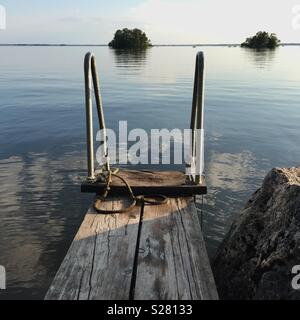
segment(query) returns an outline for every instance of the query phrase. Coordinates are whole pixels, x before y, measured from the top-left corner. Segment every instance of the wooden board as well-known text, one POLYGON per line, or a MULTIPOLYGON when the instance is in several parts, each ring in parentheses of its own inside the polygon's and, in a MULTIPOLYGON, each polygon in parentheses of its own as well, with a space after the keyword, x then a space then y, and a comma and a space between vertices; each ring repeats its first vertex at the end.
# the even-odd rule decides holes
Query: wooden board
POLYGON ((135 290, 135 299, 140 300, 191 300, 218 299, 217 293, 209 261, 198 218, 195 205, 192 199, 180 198, 170 199, 168 205, 154 206, 145 206, 141 231, 139 256, 137 268, 137 274, 135 290))
MULTIPOLYGON (((118 174, 128 182, 132 189, 135 195, 141 195, 162 194, 168 196, 189 196, 203 194, 207 194, 207 189, 204 176, 201 184, 193 184, 189 182, 184 172, 176 171, 154 171, 144 170, 140 171, 132 170, 121 170, 118 174)), ((84 182, 81 186, 81 192, 97 193, 102 194, 107 184, 100 182, 84 182)), ((113 177, 113 181, 111 185, 110 196, 124 196, 127 191, 126 187, 122 181, 116 177, 113 177)))
MULTIPOLYGON (((98 214, 92 209, 89 210, 56 276, 46 296, 46 300, 128 300, 131 284, 140 218, 140 214, 141 208, 137 206, 132 212, 126 214, 110 215, 104 215, 98 214)), ((119 199, 115 199, 104 202, 103 209, 116 209, 124 205, 124 201, 119 199)))
MULTIPOLYGON (((188 299, 192 300, 203 299, 217 299, 218 297, 207 254, 193 198, 177 198, 169 200, 168 204, 159 206, 136 206, 130 213, 114 215, 105 215, 97 214, 93 208, 89 210, 45 298, 47 300, 126 300, 130 299, 139 300, 168 299, 177 300, 188 299)), ((124 198, 112 198, 105 202, 102 209, 116 209, 127 204, 124 198)))

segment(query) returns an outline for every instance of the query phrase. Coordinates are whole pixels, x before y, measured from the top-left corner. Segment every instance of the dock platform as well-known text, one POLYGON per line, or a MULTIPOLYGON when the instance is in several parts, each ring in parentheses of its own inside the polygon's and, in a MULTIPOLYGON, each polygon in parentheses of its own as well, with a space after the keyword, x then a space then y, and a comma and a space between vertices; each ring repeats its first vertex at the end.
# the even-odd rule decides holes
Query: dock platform
MULTIPOLYGON (((187 196, 207 194, 207 188, 205 180, 205 176, 201 178, 202 182, 200 184, 196 184, 189 181, 188 176, 182 171, 163 171, 141 170, 127 170, 123 169, 117 174, 127 181, 135 195, 145 195, 162 194, 166 196, 187 196)), ((81 191, 87 193, 95 193, 102 194, 106 187, 106 183, 100 182, 93 182, 85 181, 81 186, 81 191)), ((127 188, 121 180, 115 177, 113 177, 110 187, 110 195, 117 196, 121 196, 128 192, 127 188)))
MULTIPOLYGON (((103 215, 98 213, 91 207, 88 211, 80 228, 45 298, 47 300, 217 300, 218 296, 205 245, 193 196, 169 198, 168 203, 156 206, 146 205, 138 205, 128 213, 103 215)), ((103 209, 112 210, 119 209, 127 205, 128 200, 123 197, 108 198, 102 205, 103 209)))

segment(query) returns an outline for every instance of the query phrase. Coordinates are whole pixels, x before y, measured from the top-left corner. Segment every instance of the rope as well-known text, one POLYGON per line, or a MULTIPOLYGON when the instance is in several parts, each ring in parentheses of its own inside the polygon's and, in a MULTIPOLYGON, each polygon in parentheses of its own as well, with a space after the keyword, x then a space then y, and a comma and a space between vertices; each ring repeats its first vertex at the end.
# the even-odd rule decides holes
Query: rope
POLYGON ((113 171, 106 166, 106 170, 101 169, 97 177, 97 180, 105 180, 106 186, 103 194, 100 199, 96 199, 94 203, 94 208, 98 213, 103 214, 115 214, 126 213, 132 210, 138 203, 142 204, 153 205, 151 206, 159 205, 168 204, 168 199, 166 196, 162 195, 135 196, 133 192, 131 187, 125 178, 124 178, 118 174, 119 168, 113 171), (127 189, 130 196, 131 201, 130 205, 122 209, 114 210, 104 210, 99 208, 101 204, 107 197, 111 189, 112 179, 113 176, 119 179, 123 182, 127 189))

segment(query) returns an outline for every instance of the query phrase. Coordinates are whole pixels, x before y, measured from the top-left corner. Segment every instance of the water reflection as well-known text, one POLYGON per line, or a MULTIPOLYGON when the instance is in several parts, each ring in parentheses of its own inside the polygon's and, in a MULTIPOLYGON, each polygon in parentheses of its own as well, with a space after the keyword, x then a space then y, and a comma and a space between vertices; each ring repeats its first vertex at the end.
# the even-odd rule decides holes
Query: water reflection
POLYGON ((275 59, 279 49, 262 49, 258 50, 247 48, 243 48, 242 51, 248 61, 249 61, 256 67, 260 69, 264 69, 268 66, 272 65, 275 59))
POLYGON ((7 271, 7 291, 0 291, 0 299, 15 298, 21 297, 29 299, 36 298, 42 298, 51 282, 56 271, 76 231, 91 198, 79 193, 79 184, 85 173, 79 169, 84 167, 84 153, 78 152, 71 152, 54 158, 46 154, 29 153, 23 156, 14 156, 0 161, 0 180, 6 183, 0 185, 0 210, 1 214, 0 235, 0 242, 1 264, 5 266, 7 271))
POLYGON ((151 49, 110 49, 110 53, 113 54, 115 62, 117 69, 125 69, 130 71, 131 73, 132 69, 137 70, 141 70, 146 64, 147 56, 148 56, 151 49))
POLYGON ((225 190, 229 190, 233 192, 241 191, 249 189, 249 179, 255 177, 260 176, 259 174, 260 170, 256 168, 256 158, 251 152, 245 151, 237 154, 211 152, 209 163, 207 165, 207 174, 209 178, 210 184, 215 188, 219 188, 225 190))
POLYGON ((262 162, 257 159, 253 153, 246 151, 235 153, 219 153, 211 150, 207 162, 207 168, 206 173, 209 192, 205 199, 203 208, 204 214, 204 223, 205 233, 208 245, 209 256, 213 256, 219 244, 224 237, 233 219, 244 206, 250 196, 259 186, 265 174, 261 168, 262 162))

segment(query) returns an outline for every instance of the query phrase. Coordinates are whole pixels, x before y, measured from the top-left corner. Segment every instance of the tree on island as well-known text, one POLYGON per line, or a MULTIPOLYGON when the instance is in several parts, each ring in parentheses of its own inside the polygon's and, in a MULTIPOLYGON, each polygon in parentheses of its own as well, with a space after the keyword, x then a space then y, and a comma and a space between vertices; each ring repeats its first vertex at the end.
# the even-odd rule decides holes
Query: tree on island
POLYGON ((255 36, 248 38, 247 38, 245 42, 241 44, 242 47, 258 49, 273 49, 279 46, 280 42, 281 42, 274 33, 268 34, 270 33, 263 31, 259 31, 255 36))
POLYGON ((115 49, 143 49, 148 47, 151 46, 151 42, 148 38, 144 32, 138 29, 128 29, 126 28, 122 30, 117 30, 114 36, 114 38, 109 44, 109 46, 115 49))

